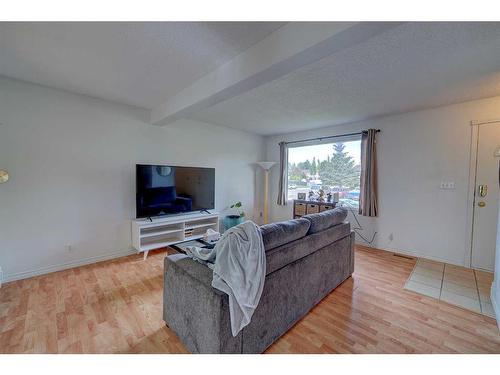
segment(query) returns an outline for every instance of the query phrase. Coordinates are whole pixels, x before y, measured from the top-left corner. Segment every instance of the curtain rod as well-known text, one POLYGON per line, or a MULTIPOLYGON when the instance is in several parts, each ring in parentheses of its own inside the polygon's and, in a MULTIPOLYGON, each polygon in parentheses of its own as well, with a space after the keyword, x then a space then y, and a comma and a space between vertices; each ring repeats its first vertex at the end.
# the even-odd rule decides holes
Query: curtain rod
MULTIPOLYGON (((327 139, 343 137, 358 135, 361 135, 368 132, 369 131, 365 130, 364 131, 339 135, 332 136, 320 137, 294 141, 284 142, 286 145, 311 141, 317 140, 320 141, 327 139)), ((380 132, 380 129, 376 129, 376 133, 380 132)))

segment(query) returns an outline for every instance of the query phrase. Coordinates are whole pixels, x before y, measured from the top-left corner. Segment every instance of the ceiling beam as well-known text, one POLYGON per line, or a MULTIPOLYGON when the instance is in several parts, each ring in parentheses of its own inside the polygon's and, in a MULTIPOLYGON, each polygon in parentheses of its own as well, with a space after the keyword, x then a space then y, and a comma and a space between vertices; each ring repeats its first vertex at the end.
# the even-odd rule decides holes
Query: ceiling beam
POLYGON ((389 29, 399 26, 402 23, 390 22, 295 22, 283 26, 264 39, 207 75, 199 79, 166 101, 151 110, 151 124, 165 125, 190 114, 243 93, 271 81, 281 77, 299 68, 337 52, 355 45, 389 29))

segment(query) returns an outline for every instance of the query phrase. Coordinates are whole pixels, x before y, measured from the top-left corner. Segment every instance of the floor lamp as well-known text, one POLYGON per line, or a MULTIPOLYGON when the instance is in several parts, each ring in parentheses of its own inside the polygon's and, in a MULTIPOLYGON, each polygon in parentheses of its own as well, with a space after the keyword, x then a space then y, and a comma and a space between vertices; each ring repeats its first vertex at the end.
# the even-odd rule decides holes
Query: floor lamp
POLYGON ((257 164, 264 169, 265 176, 264 183, 264 214, 263 212, 264 218, 264 224, 268 224, 268 199, 269 191, 268 193, 269 185, 269 172, 272 167, 277 163, 275 162, 258 162, 257 164))

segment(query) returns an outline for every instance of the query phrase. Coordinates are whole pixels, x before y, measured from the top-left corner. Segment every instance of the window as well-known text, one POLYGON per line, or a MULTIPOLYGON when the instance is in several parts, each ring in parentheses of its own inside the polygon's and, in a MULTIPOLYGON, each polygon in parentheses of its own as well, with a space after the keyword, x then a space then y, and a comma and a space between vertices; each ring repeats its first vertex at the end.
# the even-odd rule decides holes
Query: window
POLYGON ((339 201, 344 205, 355 208, 359 208, 360 167, 361 139, 352 139, 339 142, 290 147, 288 151, 288 200, 297 199, 297 193, 305 193, 307 198, 310 191, 314 192, 314 198, 318 198, 320 189, 324 190, 325 198, 327 193, 339 192, 339 201))

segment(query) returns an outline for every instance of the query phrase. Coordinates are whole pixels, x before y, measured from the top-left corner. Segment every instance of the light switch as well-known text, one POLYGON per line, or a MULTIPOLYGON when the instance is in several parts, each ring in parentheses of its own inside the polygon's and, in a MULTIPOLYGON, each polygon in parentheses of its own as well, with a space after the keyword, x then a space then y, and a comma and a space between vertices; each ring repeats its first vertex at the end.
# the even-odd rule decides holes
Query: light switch
POLYGON ((441 182, 440 187, 440 189, 451 190, 451 189, 455 189, 455 182, 451 181, 447 181, 445 182, 441 182))

